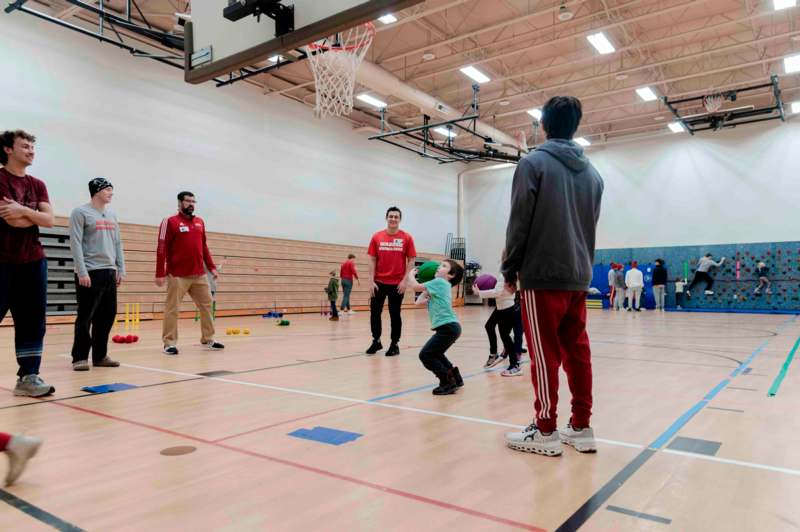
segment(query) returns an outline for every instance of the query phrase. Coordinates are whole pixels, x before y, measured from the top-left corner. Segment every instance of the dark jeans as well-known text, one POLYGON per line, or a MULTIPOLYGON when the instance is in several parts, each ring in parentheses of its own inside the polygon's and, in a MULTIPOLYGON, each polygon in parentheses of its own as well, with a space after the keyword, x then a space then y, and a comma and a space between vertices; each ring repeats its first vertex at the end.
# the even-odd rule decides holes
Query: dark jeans
POLYGON ((498 318, 497 309, 495 308, 492 312, 489 317, 485 323, 485 328, 489 342, 490 350, 490 354, 497 354, 497 339, 495 330, 498 322, 498 318))
POLYGON ((347 310, 351 310, 350 297, 353 285, 353 281, 349 279, 341 279, 341 282, 343 290, 343 296, 342 301, 340 307, 343 311, 347 310))
POLYGON ((338 313, 335 300, 331 301, 330 302, 331 312, 331 316, 334 317, 338 317, 338 313))
POLYGON ((378 289, 370 301, 370 318, 372 335, 374 340, 380 340, 382 332, 382 325, 381 316, 385 300, 388 297, 390 319, 391 325, 391 343, 396 344, 399 342, 402 330, 401 309, 404 294, 398 293, 397 289, 398 285, 389 285, 381 283, 376 283, 378 289))
POLYGON ((74 340, 72 350, 72 363, 87 360, 91 348, 93 364, 99 362, 105 358, 107 354, 108 337, 115 321, 117 306, 117 295, 116 270, 110 269, 102 269, 89 272, 91 287, 80 287, 76 274, 76 282, 78 310, 74 328, 74 340))
POLYGON ((435 333, 425 344, 419 354, 420 359, 425 368, 432 372, 440 379, 444 377, 453 366, 451 362, 446 358, 445 353, 461 335, 461 328, 458 322, 454 322, 442 325, 434 329, 435 333))
POLYGON ((702 282, 706 282, 706 290, 711 290, 714 283, 714 279, 706 272, 696 271, 693 280, 687 288, 687 290, 692 290, 698 283, 702 282))
POLYGON ((47 283, 47 261, 43 259, 35 262, 22 264, 0 264, 0 323, 10 309, 14 321, 16 358, 19 368, 17 373, 19 377, 39 373, 46 327, 47 283))

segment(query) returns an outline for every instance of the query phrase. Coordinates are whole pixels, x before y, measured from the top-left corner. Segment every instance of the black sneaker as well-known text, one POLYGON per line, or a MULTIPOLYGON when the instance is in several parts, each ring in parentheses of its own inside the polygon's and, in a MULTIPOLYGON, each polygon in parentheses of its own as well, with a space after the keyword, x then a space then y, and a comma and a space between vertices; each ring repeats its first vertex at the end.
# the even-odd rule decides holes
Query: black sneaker
POLYGON ((399 349, 397 345, 397 344, 392 343, 394 344, 391 344, 388 350, 386 351, 385 356, 389 357, 394 356, 398 356, 400 353, 399 349))
POLYGON ((380 341, 378 340, 373 340, 371 346, 366 350, 366 354, 371 355, 372 355, 383 349, 383 347, 380 341))
POLYGON ((526 348, 523 347, 521 352, 524 354, 526 354, 528 352, 526 348))
POLYGON ((226 347, 221 343, 216 341, 212 341, 205 344, 205 347, 210 350, 222 350, 226 347))
POLYGON ((440 384, 432 390, 432 395, 448 395, 453 394, 457 391, 457 386, 453 376, 452 371, 449 372, 439 377, 440 384))
POLYGON ((464 383, 463 379, 460 373, 460 371, 458 367, 453 367, 451 371, 451 375, 453 378, 456 387, 463 387, 464 383))
POLYGON ((164 346, 163 351, 165 354, 170 355, 178 355, 179 352, 176 346, 164 346))

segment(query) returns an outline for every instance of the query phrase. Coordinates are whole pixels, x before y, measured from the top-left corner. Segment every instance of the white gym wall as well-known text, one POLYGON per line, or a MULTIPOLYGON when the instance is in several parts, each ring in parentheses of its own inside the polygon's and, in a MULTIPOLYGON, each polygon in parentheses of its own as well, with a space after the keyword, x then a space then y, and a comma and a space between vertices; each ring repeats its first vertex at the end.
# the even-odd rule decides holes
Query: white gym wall
POLYGON ((8 15, 0 12, 0 129, 26 129, 37 136, 37 158, 29 173, 45 180, 58 215, 68 215, 72 208, 89 200, 87 182, 94 176, 105 176, 115 184, 114 208, 123 222, 157 225, 163 217, 176 211, 176 193, 185 188, 198 194, 198 212, 213 231, 365 246, 372 233, 384 226, 385 208, 395 204, 403 210, 403 228, 413 234, 419 251, 443 252, 447 232, 456 232, 457 214, 456 166, 439 165, 354 132, 345 120, 315 120, 311 108, 280 96, 263 96, 257 88, 243 83, 219 89, 211 83, 195 86, 184 83, 182 71, 146 59, 134 58, 125 51, 19 13, 8 15))
MULTIPOLYGON (((605 190, 597 241, 597 248, 635 247, 750 242, 793 241, 798 239, 799 230, 797 211, 800 200, 800 120, 792 116, 785 124, 778 121, 743 126, 719 132, 708 132, 691 137, 687 134, 678 134, 622 143, 586 151, 588 156, 604 178, 605 190)), ((487 272, 496 272, 504 240, 509 207, 509 198, 514 168, 470 173, 464 176, 464 220, 468 246, 468 256, 479 261, 487 272)))

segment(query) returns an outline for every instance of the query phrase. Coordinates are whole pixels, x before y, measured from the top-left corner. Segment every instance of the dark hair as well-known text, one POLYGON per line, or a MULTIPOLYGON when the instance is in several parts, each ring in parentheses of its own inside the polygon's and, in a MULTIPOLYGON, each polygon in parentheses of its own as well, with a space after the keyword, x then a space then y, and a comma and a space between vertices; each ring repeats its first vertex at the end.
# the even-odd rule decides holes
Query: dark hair
POLYGON ((8 155, 3 148, 13 149, 15 141, 19 138, 34 143, 36 142, 36 138, 32 135, 23 130, 8 130, 1 133, 0 136, 0 164, 4 165, 8 163, 8 155))
POLYGON ((357 257, 355 255, 351 253, 352 254, 348 254, 347 258, 349 259, 353 259, 357 257))
POLYGON ((450 274, 454 276, 449 280, 451 286, 456 286, 462 281, 464 273, 464 269, 461 264, 454 260, 450 259, 446 259, 442 262, 448 263, 450 267, 450 274))
POLYGON ((707 253, 706 252, 705 257, 712 257, 712 253, 707 253))
POLYGON ((661 266, 665 265, 664 264, 664 260, 659 258, 655 260, 655 263, 661 266))
POLYGON ((542 110, 542 117, 541 121, 548 138, 564 139, 571 140, 577 130, 582 118, 582 104, 577 98, 569 96, 557 96, 550 99, 544 106, 542 110))
POLYGON ((395 206, 391 206, 393 207, 389 207, 386 212, 386 217, 388 218, 389 213, 394 211, 399 213, 401 220, 402 218, 402 214, 401 210, 397 207, 395 206))
POLYGON ((189 191, 181 191, 177 196, 178 201, 183 201, 187 196, 194 197, 195 197, 193 193, 189 191))

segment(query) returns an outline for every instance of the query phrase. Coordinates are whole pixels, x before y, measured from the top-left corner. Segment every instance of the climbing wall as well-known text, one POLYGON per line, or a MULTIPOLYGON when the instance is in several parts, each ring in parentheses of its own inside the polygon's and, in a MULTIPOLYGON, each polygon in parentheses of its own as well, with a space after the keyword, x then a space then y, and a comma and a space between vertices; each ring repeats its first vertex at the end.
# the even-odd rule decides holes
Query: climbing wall
MULTIPOLYGON (((668 308, 676 308, 678 302, 683 309, 690 310, 760 312, 800 312, 800 242, 780 242, 776 243, 763 243, 616 249, 596 250, 595 265, 608 265, 611 261, 624 263, 627 268, 632 260, 638 261, 646 279, 652 276, 648 270, 656 258, 664 259, 668 272, 667 299, 666 304, 668 308), (712 253, 715 261, 724 256, 726 260, 722 267, 712 270, 711 275, 714 279, 714 296, 703 295, 704 283, 693 288, 691 300, 684 295, 676 303, 675 281, 687 278, 690 283, 700 257, 706 253, 712 253), (753 294, 758 282, 755 272, 758 262, 765 262, 769 270, 768 278, 772 281, 772 293, 753 294)), ((604 278, 595 280, 592 284, 605 285, 608 281, 604 278)), ((652 290, 648 285, 646 302, 652 301, 652 290)), ((599 270, 607 272, 606 268, 599 270)))

